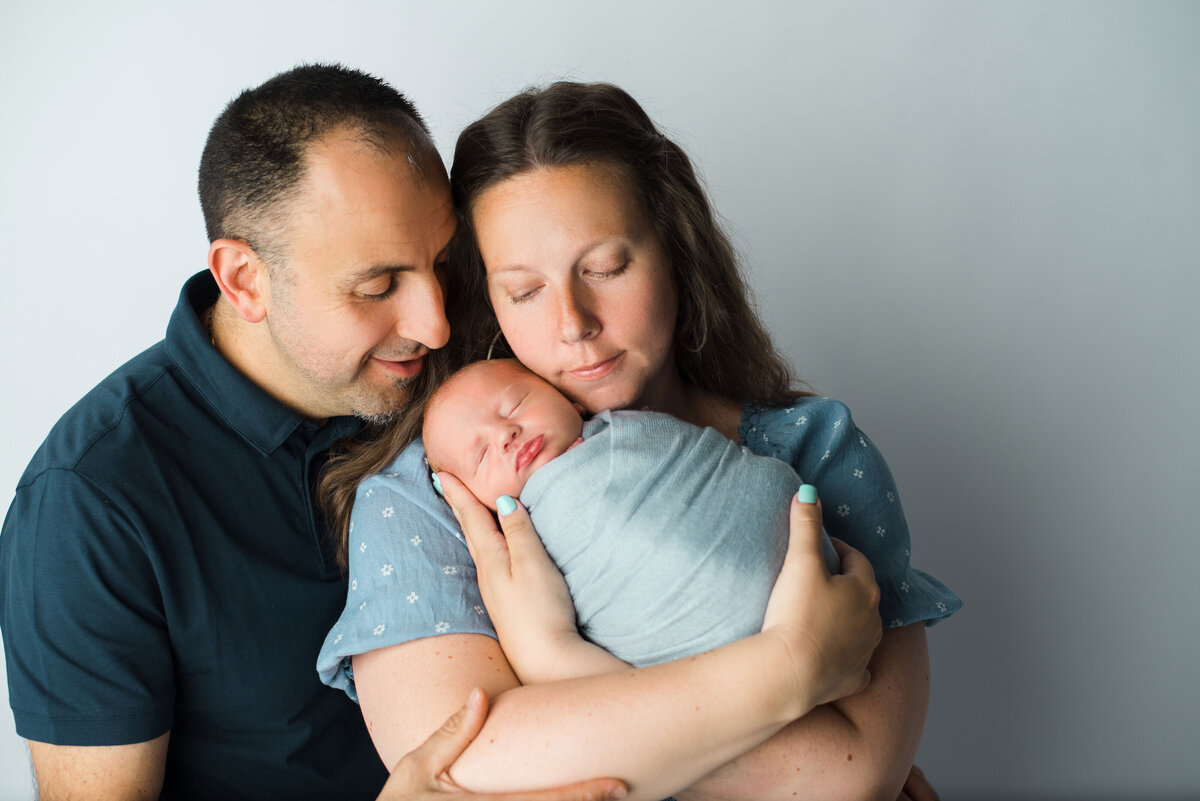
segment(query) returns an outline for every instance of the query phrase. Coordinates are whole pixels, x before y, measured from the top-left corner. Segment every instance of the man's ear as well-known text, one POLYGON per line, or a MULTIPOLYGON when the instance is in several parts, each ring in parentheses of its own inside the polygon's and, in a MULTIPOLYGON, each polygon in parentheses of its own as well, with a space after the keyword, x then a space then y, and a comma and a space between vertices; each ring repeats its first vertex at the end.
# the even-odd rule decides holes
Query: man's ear
POLYGON ((251 246, 243 241, 231 239, 219 239, 212 242, 208 254, 208 266, 221 292, 243 319, 252 323, 260 322, 266 315, 266 300, 269 290, 266 266, 251 246))

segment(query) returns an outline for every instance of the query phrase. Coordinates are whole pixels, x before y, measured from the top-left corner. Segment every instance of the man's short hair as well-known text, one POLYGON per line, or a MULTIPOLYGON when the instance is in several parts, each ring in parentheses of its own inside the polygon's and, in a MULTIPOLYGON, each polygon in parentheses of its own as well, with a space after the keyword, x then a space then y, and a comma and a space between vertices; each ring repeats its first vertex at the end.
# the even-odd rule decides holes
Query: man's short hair
POLYGON ((246 241, 269 266, 284 259, 287 214, 305 176, 305 149, 337 129, 351 129, 365 142, 390 155, 403 152, 415 170, 422 172, 436 161, 439 171, 442 165, 427 126, 413 104, 384 81, 366 73, 339 65, 303 65, 273 77, 258 87, 246 90, 227 105, 210 130, 200 163, 198 187, 209 242, 224 238, 246 241))

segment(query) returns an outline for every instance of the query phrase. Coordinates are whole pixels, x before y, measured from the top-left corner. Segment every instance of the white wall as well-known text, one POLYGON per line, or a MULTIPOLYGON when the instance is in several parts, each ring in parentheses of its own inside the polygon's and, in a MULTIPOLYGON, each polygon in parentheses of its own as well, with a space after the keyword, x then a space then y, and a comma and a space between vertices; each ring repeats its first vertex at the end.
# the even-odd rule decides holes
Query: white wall
MULTIPOLYGON (((7 388, 0 395, 0 502, 6 505, 24 465, 54 420, 94 382, 161 335, 183 278, 204 266, 205 240, 193 182, 210 120, 235 93, 303 60, 339 60, 379 74, 410 94, 427 115, 447 158, 459 128, 517 89, 560 76, 613 81, 628 88, 695 156, 744 254, 771 326, 804 375, 821 391, 844 399, 887 455, 903 492, 914 535, 914 561, 962 593, 965 611, 930 631, 935 686, 920 761, 945 798, 1168 798, 1200 795, 1200 726, 1196 495, 1200 340, 1191 312, 1200 292, 1200 4, 1131 2, 756 3, 610 2, 583 9, 557 2, 399 3, 246 2, 77 4, 8 0, 0 9, 0 372, 7 388)), ((31 798, 25 753, 5 704, 0 714, 0 798, 31 798)))

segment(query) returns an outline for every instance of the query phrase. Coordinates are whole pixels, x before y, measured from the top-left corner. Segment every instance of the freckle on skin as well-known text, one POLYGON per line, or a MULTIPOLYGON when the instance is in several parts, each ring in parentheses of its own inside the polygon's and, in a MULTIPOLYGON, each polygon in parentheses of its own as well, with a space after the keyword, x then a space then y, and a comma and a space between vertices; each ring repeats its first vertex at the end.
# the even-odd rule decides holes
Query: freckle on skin
POLYGON ((853 759, 853 758, 852 754, 848 754, 847 757, 847 761, 852 761, 853 759))

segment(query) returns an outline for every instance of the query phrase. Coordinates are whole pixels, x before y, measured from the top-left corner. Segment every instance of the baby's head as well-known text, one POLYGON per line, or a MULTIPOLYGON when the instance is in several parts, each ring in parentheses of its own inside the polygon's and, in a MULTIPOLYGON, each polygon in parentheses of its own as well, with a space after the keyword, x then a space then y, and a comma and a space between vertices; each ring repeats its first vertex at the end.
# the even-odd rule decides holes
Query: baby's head
POLYGON ((466 485, 480 501, 494 510, 496 499, 503 494, 517 497, 534 471, 580 442, 583 420, 576 406, 556 389, 514 360, 490 360, 472 363, 450 376, 434 393, 426 406, 422 434, 431 470, 451 473, 466 485))

